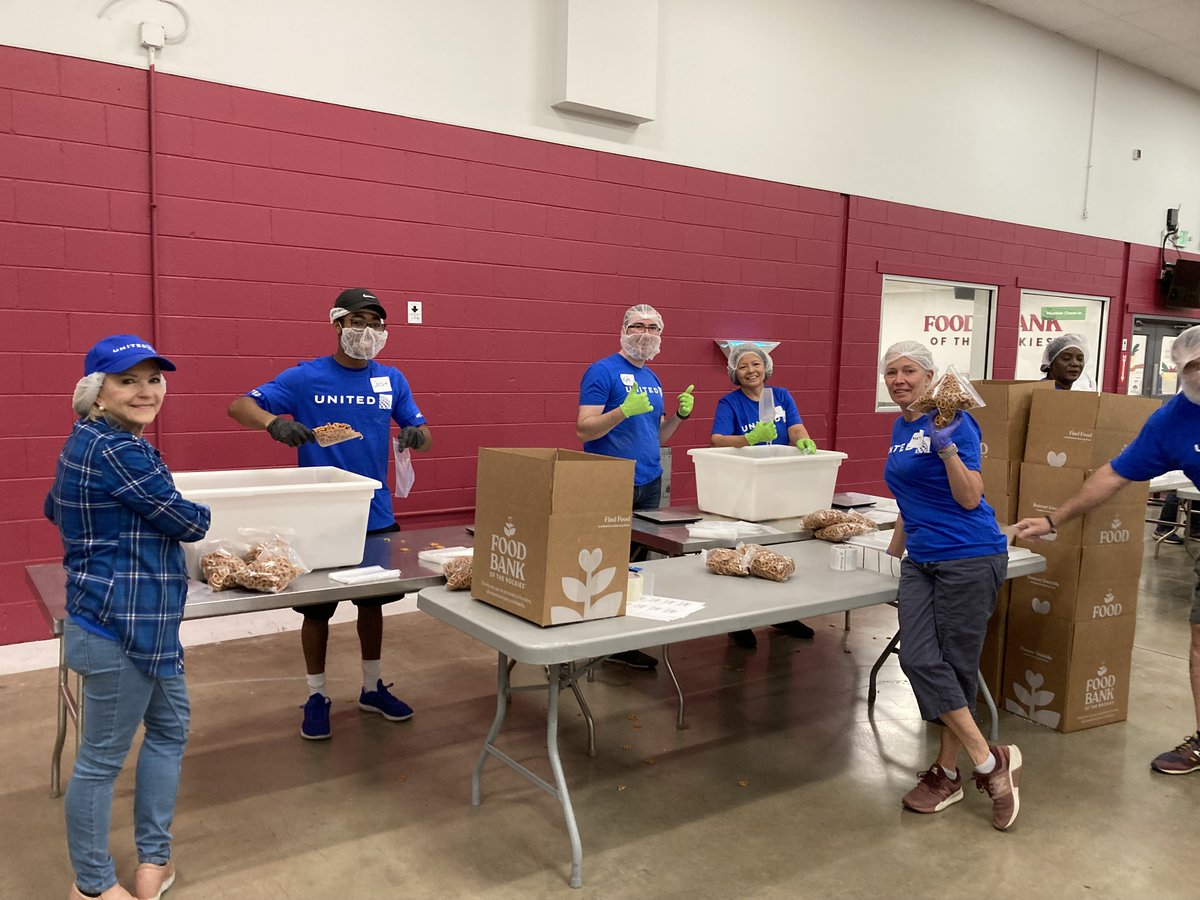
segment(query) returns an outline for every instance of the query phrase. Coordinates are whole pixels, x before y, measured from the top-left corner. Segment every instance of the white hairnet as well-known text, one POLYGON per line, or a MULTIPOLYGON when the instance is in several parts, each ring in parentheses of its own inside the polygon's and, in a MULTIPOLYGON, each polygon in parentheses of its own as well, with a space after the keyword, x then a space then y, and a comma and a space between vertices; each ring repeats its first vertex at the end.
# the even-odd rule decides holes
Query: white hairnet
POLYGON ((768 380, 773 372, 773 362, 769 354, 759 346, 749 343, 742 343, 731 346, 728 358, 727 372, 731 381, 735 386, 739 384, 736 374, 737 365, 742 357, 749 353, 757 355, 764 365, 764 381, 768 380))
POLYGON ((622 331, 626 330, 633 319, 652 319, 657 321, 660 331, 664 329, 663 319, 660 313, 653 307, 647 304, 638 304, 629 308, 625 313, 623 319, 622 331))
POLYGON ((883 374, 891 363, 900 358, 907 357, 927 372, 936 373, 937 369, 933 359, 931 351, 928 346, 914 341, 900 341, 888 347, 880 361, 880 374, 883 374))
POLYGON ((73 393, 72 402, 72 407, 77 415, 86 416, 92 409, 95 404, 105 377, 104 373, 96 372, 84 376, 77 383, 73 393))
POLYGON ((1200 357, 1200 324, 1188 328, 1177 336, 1171 348, 1171 357, 1176 366, 1177 370, 1181 370, 1190 362, 1200 357))
POLYGON ((1081 334, 1067 333, 1053 339, 1048 342, 1044 350, 1040 367, 1043 372, 1047 372, 1055 358, 1068 348, 1075 348, 1080 350, 1086 357, 1088 352, 1086 340, 1081 334))

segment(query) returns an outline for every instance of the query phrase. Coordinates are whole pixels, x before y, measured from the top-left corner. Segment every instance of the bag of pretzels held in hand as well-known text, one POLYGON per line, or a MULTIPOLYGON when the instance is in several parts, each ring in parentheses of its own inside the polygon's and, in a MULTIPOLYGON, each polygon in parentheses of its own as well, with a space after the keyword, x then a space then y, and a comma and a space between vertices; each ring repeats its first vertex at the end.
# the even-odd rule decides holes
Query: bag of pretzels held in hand
POLYGON ((986 405, 979 394, 967 378, 954 365, 949 365, 943 375, 932 382, 929 388, 907 407, 908 411, 932 414, 934 425, 939 429, 947 426, 959 411, 981 407, 986 405))

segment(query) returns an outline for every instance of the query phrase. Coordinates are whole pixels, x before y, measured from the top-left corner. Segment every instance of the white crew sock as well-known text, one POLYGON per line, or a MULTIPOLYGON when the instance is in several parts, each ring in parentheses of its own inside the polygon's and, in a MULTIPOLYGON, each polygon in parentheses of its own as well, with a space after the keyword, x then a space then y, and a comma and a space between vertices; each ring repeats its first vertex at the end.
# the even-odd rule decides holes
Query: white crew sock
POLYGON ((326 676, 324 672, 317 674, 307 674, 307 683, 309 690, 309 696, 315 692, 327 697, 326 686, 326 676))
POLYGON ((373 660, 362 659, 363 685, 363 690, 368 691, 376 691, 381 680, 381 660, 377 659, 373 660))
POLYGON ((990 774, 994 769, 997 763, 995 755, 990 750, 988 757, 981 765, 975 767, 974 771, 979 774, 990 774))
POLYGON ((957 781, 959 778, 959 774, 957 768, 949 769, 942 767, 939 762, 939 767, 946 777, 953 781, 957 781))

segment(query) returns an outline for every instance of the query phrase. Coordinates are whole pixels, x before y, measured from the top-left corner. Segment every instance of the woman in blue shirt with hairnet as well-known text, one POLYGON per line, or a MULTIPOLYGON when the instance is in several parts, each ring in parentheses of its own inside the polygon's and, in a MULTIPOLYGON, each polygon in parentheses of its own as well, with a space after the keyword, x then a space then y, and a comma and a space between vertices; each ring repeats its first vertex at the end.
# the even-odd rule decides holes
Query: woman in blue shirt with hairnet
MULTIPOLYGON (((713 447, 744 447, 767 443, 796 447, 806 454, 815 452, 816 446, 809 436, 790 393, 782 387, 767 388, 766 384, 773 373, 773 361, 766 351, 753 343, 742 343, 729 348, 727 375, 737 389, 722 397, 717 406, 710 441, 713 447), (770 402, 770 411, 763 416, 764 397, 770 402)), ((797 619, 772 626, 790 636, 800 638, 812 638, 815 632, 797 619)), ((744 629, 729 634, 736 645, 745 649, 754 649, 758 642, 752 629, 744 629)))
POLYGON ((160 411, 165 393, 164 372, 177 369, 137 335, 115 335, 98 342, 85 356, 85 375, 76 385, 72 405, 79 417, 59 456, 54 484, 45 502, 45 514, 61 531, 67 575, 64 638, 66 663, 82 677, 82 737, 65 803, 68 850, 76 878, 69 898, 99 897, 109 900, 128 900, 132 896, 119 883, 108 847, 114 784, 139 728, 145 725, 134 792, 134 834, 139 863, 134 876, 138 900, 156 899, 175 881, 170 835, 190 714, 179 633, 187 590, 187 574, 181 543, 203 539, 210 524, 210 508, 182 498, 157 450, 141 436, 160 411))

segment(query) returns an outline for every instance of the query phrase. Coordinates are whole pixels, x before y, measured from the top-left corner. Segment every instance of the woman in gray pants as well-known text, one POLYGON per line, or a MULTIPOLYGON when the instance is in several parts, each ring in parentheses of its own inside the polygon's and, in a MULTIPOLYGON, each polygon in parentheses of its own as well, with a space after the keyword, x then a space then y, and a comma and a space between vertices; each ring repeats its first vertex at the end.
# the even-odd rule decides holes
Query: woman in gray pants
POLYGON ((1007 569, 1007 542, 998 529, 993 511, 983 499, 978 424, 962 410, 940 429, 929 416, 907 410, 909 405, 924 393, 937 373, 929 348, 916 342, 900 342, 887 349, 879 367, 891 398, 903 413, 895 423, 884 471, 885 480, 901 510, 888 552, 903 559, 898 597, 901 666, 910 681, 923 719, 942 726, 937 761, 918 776, 918 784, 902 799, 905 807, 920 813, 937 813, 963 798, 962 781, 956 766, 960 751, 965 749, 971 760, 976 786, 993 800, 993 827, 1005 831, 1015 820, 1019 811, 1020 751, 1015 745, 989 746, 974 719, 978 665, 988 622, 1007 569))

